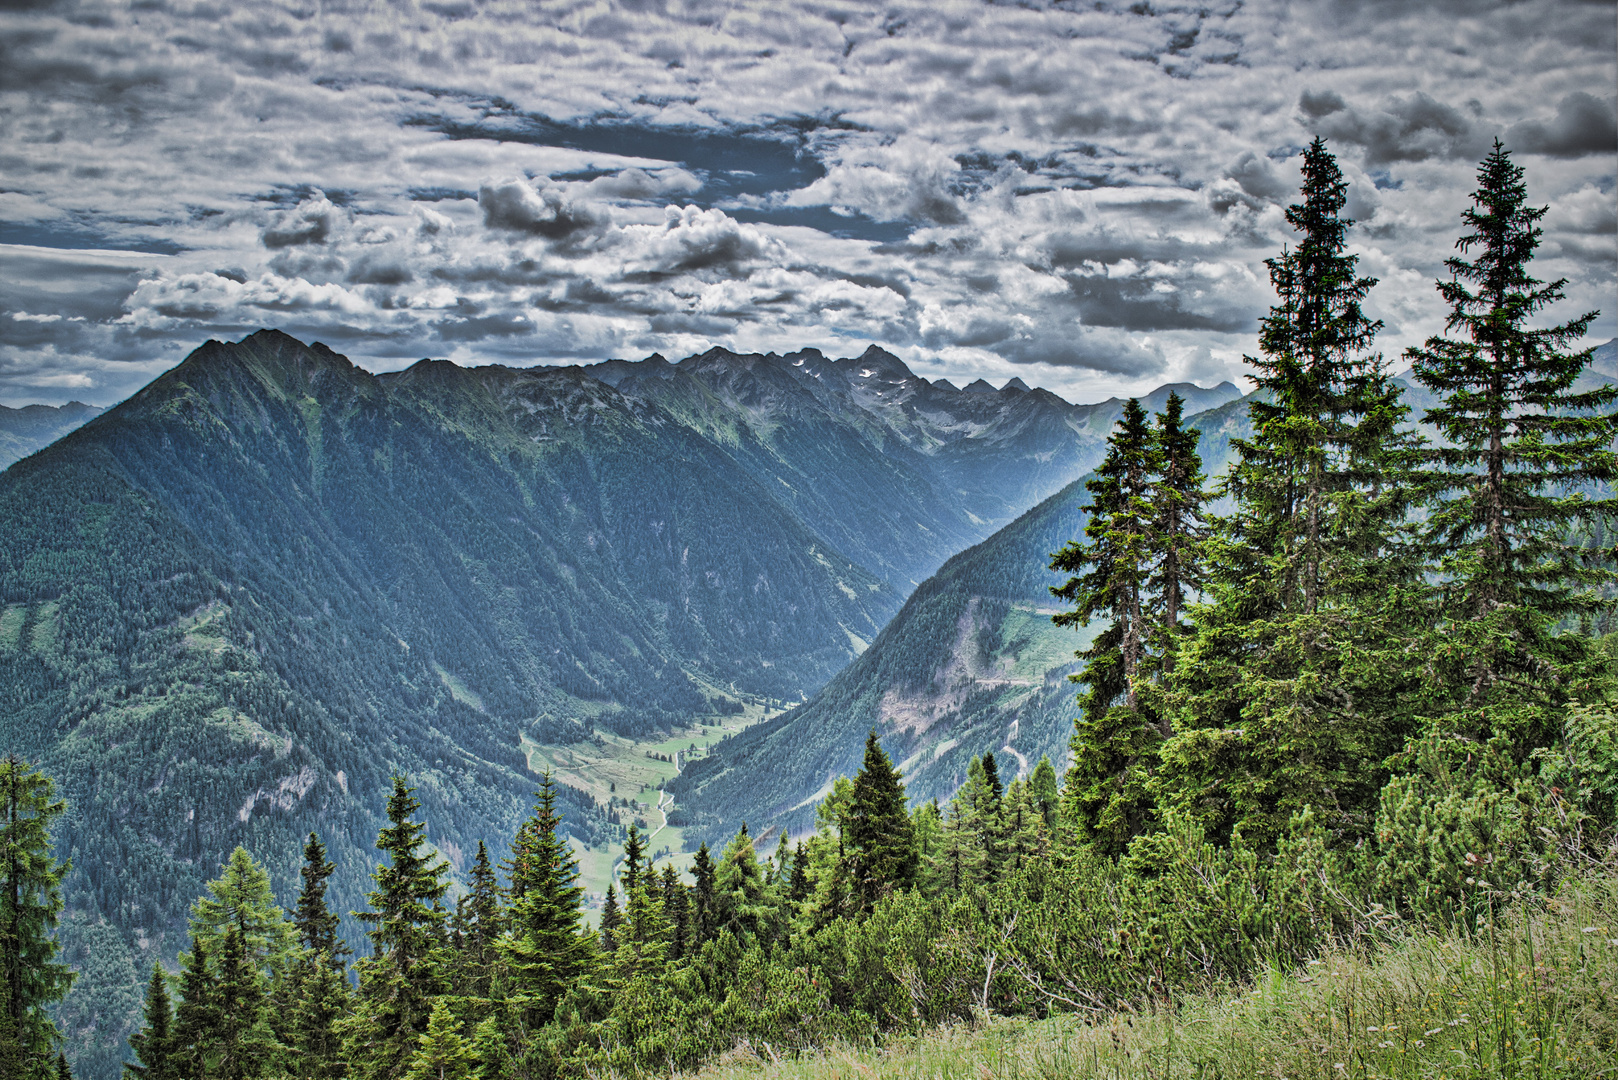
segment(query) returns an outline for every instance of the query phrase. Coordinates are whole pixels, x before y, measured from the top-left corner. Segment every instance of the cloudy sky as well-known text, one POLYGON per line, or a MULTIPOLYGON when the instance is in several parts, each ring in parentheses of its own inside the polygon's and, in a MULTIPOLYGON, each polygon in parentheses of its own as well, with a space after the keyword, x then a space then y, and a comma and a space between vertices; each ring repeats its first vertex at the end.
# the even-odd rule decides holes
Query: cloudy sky
POLYGON ((1618 327, 1618 44, 1611 1, 1213 0, 1209 3, 692 0, 441 0, 437 2, 0 0, 0 403, 116 402, 210 337, 234 338, 265 325, 328 344, 375 371, 430 357, 524 365, 729 349, 857 353, 876 341, 928 378, 1022 380, 1083 401, 1179 379, 1238 378, 1271 295, 1263 262, 1289 239, 1282 209, 1295 198, 1301 147, 1323 135, 1351 181, 1352 247, 1380 283, 1370 298, 1388 357, 1443 329, 1434 283, 1452 247, 1480 159, 1499 135, 1526 169, 1532 199, 1549 207, 1537 274, 1569 279, 1561 318, 1601 308, 1590 342, 1607 341, 1618 327))

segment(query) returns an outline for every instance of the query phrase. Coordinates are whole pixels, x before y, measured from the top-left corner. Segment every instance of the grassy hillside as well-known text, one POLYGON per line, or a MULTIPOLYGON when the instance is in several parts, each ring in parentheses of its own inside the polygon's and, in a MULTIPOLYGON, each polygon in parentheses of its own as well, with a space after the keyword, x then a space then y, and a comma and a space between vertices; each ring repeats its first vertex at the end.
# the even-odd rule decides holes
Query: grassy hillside
POLYGON ((1368 921, 1357 935, 1297 969, 1272 969, 1249 983, 1214 987, 1167 1003, 1059 1013, 1046 1019, 1002 1019, 929 1031, 880 1045, 844 1045, 799 1056, 769 1045, 744 1045, 720 1062, 688 1075, 701 1080, 842 1080, 878 1076, 892 1080, 1064 1080, 1075 1077, 1139 1080, 1282 1077, 1298 1080, 1457 1078, 1513 1080, 1618 1076, 1618 1016, 1611 1007, 1618 990, 1618 880, 1609 873, 1573 884, 1554 899, 1530 898, 1508 907, 1474 931, 1427 931, 1382 919, 1368 921))

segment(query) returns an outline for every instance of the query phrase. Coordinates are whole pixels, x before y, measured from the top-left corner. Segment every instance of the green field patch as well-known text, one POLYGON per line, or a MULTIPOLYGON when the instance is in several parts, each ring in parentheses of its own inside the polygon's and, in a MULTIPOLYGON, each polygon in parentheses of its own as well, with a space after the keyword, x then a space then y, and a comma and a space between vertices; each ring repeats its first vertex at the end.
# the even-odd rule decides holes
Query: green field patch
POLYGON ((455 700, 481 712, 486 711, 480 695, 470 689, 461 679, 434 661, 432 668, 455 700))
POLYGON ((0 650, 12 651, 18 648, 27 613, 27 606, 19 604, 9 604, 0 611, 0 650))
POLYGON ((59 627, 58 613, 59 605, 53 600, 40 605, 34 611, 32 628, 29 641, 30 650, 36 654, 49 654, 57 652, 59 627))
POLYGON ((225 635, 224 616, 228 610, 222 602, 214 601, 179 621, 178 626, 182 633, 182 645, 188 649, 216 654, 222 651, 229 644, 225 635))
POLYGON ((1016 605, 1009 611, 1001 627, 1000 653, 1010 679, 1042 683, 1047 672, 1074 663, 1074 651, 1087 647, 1104 626, 1099 620, 1088 627, 1073 628, 1059 627, 1052 623, 1049 613, 1039 611, 1030 605, 1016 605))

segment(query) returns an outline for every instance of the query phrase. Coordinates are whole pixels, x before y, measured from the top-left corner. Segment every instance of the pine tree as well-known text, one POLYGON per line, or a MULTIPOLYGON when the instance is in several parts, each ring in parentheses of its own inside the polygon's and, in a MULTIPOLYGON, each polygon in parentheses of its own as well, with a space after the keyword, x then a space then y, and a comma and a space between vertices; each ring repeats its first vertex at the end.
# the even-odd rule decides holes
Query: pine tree
POLYGON ((531 822, 530 843, 516 861, 513 873, 513 899, 508 916, 509 934, 499 943, 512 986, 512 1000, 532 1028, 549 1022, 559 999, 589 968, 596 946, 594 935, 582 928, 581 898, 584 890, 578 883, 578 864, 566 839, 558 830, 561 820, 555 808, 555 787, 548 771, 543 776, 531 822))
POLYGON ((64 1053, 60 1052, 56 1055, 54 1074, 56 1080, 73 1080, 72 1073, 64 1053))
POLYGON ((336 933, 340 919, 326 904, 327 882, 335 868, 317 834, 310 832, 304 848, 304 861, 300 874, 303 883, 292 921, 301 946, 290 983, 290 1004, 280 1003, 279 1027, 293 1052, 289 1057, 289 1070, 301 1080, 335 1080, 347 1073, 340 1059, 341 1040, 337 1033, 336 1023, 350 1009, 349 988, 344 972, 344 957, 352 952, 336 933))
POLYGON ((492 992, 498 960, 497 943, 505 931, 505 916, 502 893, 484 841, 480 840, 469 878, 469 891, 458 900, 454 921, 456 933, 456 965, 458 991, 462 996, 487 1000, 492 992))
POLYGON ((1175 723, 1171 739, 1158 750, 1159 773, 1148 787, 1158 798, 1197 818, 1213 837, 1225 837, 1238 827, 1251 843, 1271 843, 1308 807, 1346 843, 1368 835, 1389 756, 1401 748, 1410 723, 1402 698, 1412 682, 1404 647, 1422 569, 1404 536, 1412 478, 1412 437, 1399 431, 1407 411, 1380 355, 1368 352, 1380 327, 1360 306, 1376 280, 1358 275, 1356 257, 1346 252, 1346 183, 1332 155, 1318 138, 1304 153, 1302 201, 1288 208, 1288 221, 1301 233, 1297 247, 1268 262, 1278 301, 1261 325, 1256 394, 1249 408, 1254 437, 1233 442, 1240 454, 1224 485, 1237 504, 1206 543, 1208 603, 1199 607, 1167 695, 1175 723))
POLYGON ((405 1072, 405 1080, 469 1080, 475 1062, 471 1049, 461 1034, 461 1022, 452 1013, 446 1000, 439 998, 434 1000, 426 1031, 405 1072))
POLYGON ((223 1020, 218 991, 218 980, 212 968, 206 940, 193 940, 191 951, 180 953, 181 969, 178 1004, 176 1010, 170 1059, 176 1076, 184 1080, 202 1080, 213 1075, 214 1039, 223 1020))
POLYGON ((9 1031, 0 1034, 15 1045, 12 1052, 23 1064, 23 1077, 44 1077, 50 1070, 52 1050, 61 1036, 46 1009, 67 994, 73 978, 72 970, 57 960, 60 948, 54 934, 63 905, 60 884, 70 865, 55 862, 50 843, 50 824, 65 811, 65 803, 54 799, 54 784, 45 774, 33 770, 13 752, 0 761, 0 1006, 4 1007, 9 1031))
MULTIPOLYGON (((1188 591, 1197 592, 1203 583, 1202 541, 1206 534, 1201 511, 1208 498, 1198 447, 1200 432, 1183 424, 1183 399, 1171 391, 1163 412, 1157 415, 1153 437, 1157 477, 1150 488, 1152 550, 1156 561, 1146 586, 1154 595, 1156 615, 1146 641, 1159 655, 1158 665, 1166 675, 1172 673, 1184 627, 1182 618, 1188 591)), ((1164 738, 1173 735, 1166 711, 1160 721, 1164 738)))
POLYGON ((1110 620, 1110 625, 1080 657, 1089 662, 1077 680, 1090 688, 1083 699, 1087 716, 1100 715, 1122 697, 1126 709, 1135 709, 1146 651, 1145 591, 1150 570, 1153 510, 1150 499, 1150 479, 1155 467, 1155 449, 1144 411, 1136 399, 1127 400, 1116 431, 1109 437, 1107 455, 1086 487, 1091 496, 1085 533, 1088 546, 1071 540, 1052 557, 1051 570, 1072 575, 1064 585, 1050 588, 1054 597, 1074 607, 1052 617, 1057 626, 1086 626, 1097 617, 1110 620))
MULTIPOLYGON (((1564 351, 1587 332, 1597 311, 1551 327, 1530 328, 1530 319, 1564 297, 1565 279, 1545 284, 1527 271, 1541 238, 1544 208, 1528 207, 1523 172, 1498 141, 1479 168, 1471 206, 1461 214, 1467 232, 1456 242, 1461 254, 1446 261, 1451 279, 1437 284, 1450 309, 1446 330, 1463 332, 1460 338, 1435 337, 1408 353, 1416 380, 1442 398, 1423 420, 1438 427, 1448 445, 1429 454, 1440 478, 1427 521, 1427 538, 1439 562, 1439 631, 1434 640, 1433 671, 1451 709, 1475 708, 1503 700, 1553 707, 1565 699, 1569 675, 1586 653, 1580 636, 1555 634, 1557 622, 1600 609, 1596 589, 1614 580, 1610 572, 1592 563, 1574 535, 1581 521, 1609 519, 1618 511, 1618 499, 1590 499, 1579 487, 1615 479, 1618 463, 1610 445, 1618 429, 1618 388, 1573 389, 1593 350, 1564 351)), ((1551 735, 1548 713, 1534 731, 1520 732, 1526 745, 1543 744, 1551 735)), ((1486 738, 1493 733, 1486 725, 1467 734, 1486 738)))
POLYGON ((367 896, 373 910, 354 913, 369 924, 374 956, 358 961, 359 986, 356 1007, 343 1024, 350 1060, 362 1080, 391 1080, 403 1074, 426 1027, 433 997, 442 992, 446 915, 441 902, 448 888, 447 863, 424 842, 425 826, 412 818, 420 806, 402 776, 395 776, 386 808, 389 824, 380 831, 375 847, 389 859, 374 871, 375 888, 367 896))
POLYGON ((694 885, 692 895, 692 918, 695 935, 692 942, 693 952, 717 935, 717 914, 715 908, 715 867, 705 842, 702 842, 694 858, 693 867, 694 885))
POLYGON ((809 855, 804 843, 800 840, 794 849, 792 866, 788 883, 787 896, 794 908, 794 914, 798 913, 812 894, 813 888, 809 875, 809 855))
POLYGON ((908 815, 904 785, 873 729, 868 736, 861 769, 854 779, 852 797, 839 824, 844 843, 843 866, 859 911, 869 913, 882 897, 912 885, 918 869, 912 824, 908 815))
POLYGON ((954 891, 967 890, 982 884, 992 876, 991 834, 998 830, 998 823, 988 817, 992 795, 981 759, 972 758, 969 766, 967 779, 952 799, 944 819, 943 862, 943 877, 948 886, 954 891))
POLYGON ((603 907, 600 923, 600 944, 603 952, 610 954, 616 951, 618 943, 618 935, 623 919, 613 886, 609 884, 603 907))
POLYGON ((154 963, 144 1007, 144 1025, 140 1030, 130 1035, 128 1040, 137 1058, 137 1063, 126 1063, 124 1067, 125 1076, 147 1080, 179 1080, 172 1059, 173 1031, 173 1011, 168 988, 168 979, 160 964, 154 963))

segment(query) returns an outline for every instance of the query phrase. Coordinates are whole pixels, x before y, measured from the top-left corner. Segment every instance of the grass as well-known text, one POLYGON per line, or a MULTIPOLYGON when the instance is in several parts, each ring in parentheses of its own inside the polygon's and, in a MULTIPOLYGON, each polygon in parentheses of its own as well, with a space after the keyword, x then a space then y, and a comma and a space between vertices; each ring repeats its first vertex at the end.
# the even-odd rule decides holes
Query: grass
POLYGON ((837 1046, 791 1059, 765 1047, 741 1047, 694 1075, 702 1080, 766 1077, 776 1080, 851 1080, 862 1077, 926 1080, 1095 1077, 1116 1080, 1287 1078, 1291 1080, 1479 1080, 1483 1078, 1538 1080, 1618 1077, 1618 877, 1610 874, 1577 882, 1554 900, 1530 899, 1485 915, 1479 930, 1418 934, 1388 923, 1357 943, 1336 947, 1297 971, 1269 971, 1248 985, 1189 995, 1176 1004, 1093 1018, 1063 1015, 1037 1021, 1002 1019, 893 1039, 882 1047, 837 1046))

